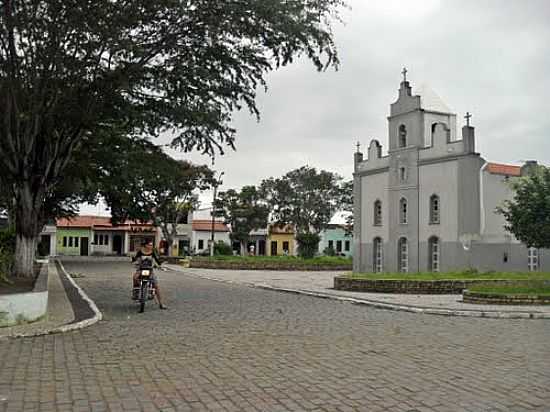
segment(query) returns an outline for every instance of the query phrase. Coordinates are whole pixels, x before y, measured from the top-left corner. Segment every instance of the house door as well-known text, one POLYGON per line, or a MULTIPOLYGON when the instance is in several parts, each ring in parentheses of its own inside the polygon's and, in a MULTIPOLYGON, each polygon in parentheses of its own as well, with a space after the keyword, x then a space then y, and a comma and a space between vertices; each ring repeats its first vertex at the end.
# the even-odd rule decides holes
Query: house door
POLYGON ((113 252, 114 252, 118 255, 122 255, 122 239, 121 235, 114 235, 113 238, 113 252))
POLYGON ((271 256, 277 256, 277 241, 271 241, 271 256))
POLYGON ((38 254, 41 256, 50 256, 51 239, 50 235, 42 235, 40 239, 41 239, 39 244, 38 247, 38 254))
POLYGON ((258 245, 258 255, 263 256, 266 254, 266 244, 265 240, 259 240, 258 245))
POLYGON ((189 255, 190 243, 190 241, 188 240, 179 240, 178 243, 178 255, 181 256, 185 256, 189 255))
POLYGON ((88 237, 81 237, 80 240, 80 255, 83 256, 88 256, 88 237))

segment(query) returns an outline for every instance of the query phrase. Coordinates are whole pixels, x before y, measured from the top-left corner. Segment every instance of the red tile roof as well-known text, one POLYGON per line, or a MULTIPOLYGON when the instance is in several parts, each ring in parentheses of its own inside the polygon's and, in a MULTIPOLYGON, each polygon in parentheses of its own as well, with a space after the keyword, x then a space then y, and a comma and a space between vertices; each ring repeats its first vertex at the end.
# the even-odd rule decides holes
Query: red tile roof
POLYGON ((92 228, 95 230, 111 230, 134 231, 147 231, 154 230, 154 226, 150 223, 139 223, 128 220, 118 225, 113 226, 110 217, 98 216, 79 215, 71 218, 61 218, 57 220, 57 227, 66 228, 92 228))
POLYGON ((521 176, 521 167, 512 165, 493 163, 488 163, 487 167, 487 171, 493 174, 505 175, 510 176, 521 176))
MULTIPOLYGON (((192 220, 192 230, 197 231, 212 231, 212 220, 192 220)), ((215 221, 214 228, 214 232, 230 232, 229 227, 224 223, 219 221, 215 221)))

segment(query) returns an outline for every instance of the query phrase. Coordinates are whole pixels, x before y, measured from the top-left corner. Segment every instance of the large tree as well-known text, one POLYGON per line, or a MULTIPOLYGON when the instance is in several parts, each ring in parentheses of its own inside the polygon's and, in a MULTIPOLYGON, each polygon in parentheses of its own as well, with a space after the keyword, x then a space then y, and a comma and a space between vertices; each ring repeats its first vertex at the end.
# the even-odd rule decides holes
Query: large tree
POLYGON ((265 86, 266 72, 291 63, 297 56, 304 55, 320 70, 338 64, 331 27, 344 0, 223 0, 154 0, 115 1, 109 0, 0 0, 0 105, 2 112, 0 123, 0 155, 1 179, 9 182, 10 194, 14 201, 17 240, 16 255, 16 273, 23 276, 31 273, 35 247, 47 194, 53 190, 77 150, 87 150, 82 141, 93 146, 97 135, 119 128, 127 129, 130 135, 156 136, 163 131, 173 131, 172 145, 186 150, 198 149, 206 153, 234 145, 235 131, 231 126, 232 112, 244 106, 258 116, 255 100, 258 87, 265 86))
POLYGON ((240 243, 240 252, 244 253, 251 231, 266 227, 268 223, 269 211, 269 207, 255 186, 245 186, 239 191, 232 189, 219 193, 216 201, 216 205, 215 209, 220 211, 225 220, 231 227, 231 239, 240 243))
POLYGON ((261 184, 261 190, 271 207, 273 218, 278 225, 291 224, 296 228, 298 245, 302 250, 304 255, 310 256, 316 249, 319 241, 319 233, 326 228, 334 214, 339 211, 342 203, 342 190, 340 184, 342 178, 336 174, 325 170, 317 171, 315 167, 304 166, 286 173, 282 178, 272 178, 264 180, 261 184))
POLYGON ((513 181, 511 184, 514 190, 514 196, 512 200, 505 201, 503 206, 498 208, 497 211, 503 214, 507 223, 504 227, 510 232, 519 240, 529 247, 542 248, 550 248, 550 169, 542 166, 537 166, 531 170, 530 174, 513 181))

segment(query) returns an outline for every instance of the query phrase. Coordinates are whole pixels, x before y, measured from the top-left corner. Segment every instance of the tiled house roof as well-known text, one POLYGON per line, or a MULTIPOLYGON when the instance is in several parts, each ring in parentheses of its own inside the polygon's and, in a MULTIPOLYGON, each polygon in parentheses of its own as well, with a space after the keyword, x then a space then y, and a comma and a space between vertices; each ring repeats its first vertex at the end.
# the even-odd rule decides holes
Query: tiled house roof
POLYGON ((493 163, 487 163, 487 170, 489 173, 510 176, 521 176, 521 167, 512 165, 493 163))
MULTIPOLYGON (((192 230, 197 231, 212 231, 212 220, 192 220, 192 230)), ((230 232, 229 227, 224 223, 219 221, 215 221, 214 226, 214 232, 230 232)))
POLYGON ((149 231, 154 230, 154 226, 150 223, 141 223, 128 220, 121 224, 117 225, 112 225, 110 217, 98 216, 79 215, 71 218, 59 218, 56 225, 59 228, 90 228, 96 230, 105 230, 136 231, 149 231))

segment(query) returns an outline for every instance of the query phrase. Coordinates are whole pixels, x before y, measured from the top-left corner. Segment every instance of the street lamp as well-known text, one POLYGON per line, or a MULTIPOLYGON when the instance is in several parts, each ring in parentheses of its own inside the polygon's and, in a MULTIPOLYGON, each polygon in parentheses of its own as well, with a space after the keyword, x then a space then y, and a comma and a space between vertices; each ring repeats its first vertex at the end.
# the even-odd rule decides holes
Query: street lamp
POLYGON ((223 170, 214 181, 214 186, 212 206, 211 227, 211 232, 210 253, 210 257, 214 256, 214 248, 215 228, 215 203, 217 194, 217 190, 218 186, 222 184, 222 182, 221 178, 224 174, 223 170))

